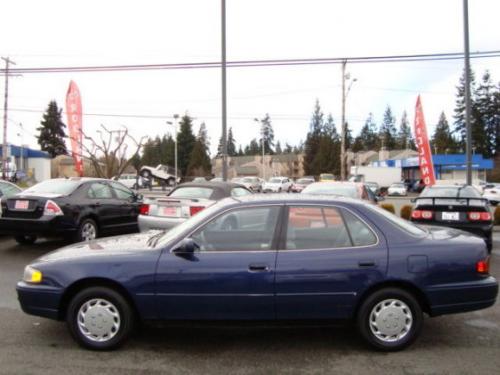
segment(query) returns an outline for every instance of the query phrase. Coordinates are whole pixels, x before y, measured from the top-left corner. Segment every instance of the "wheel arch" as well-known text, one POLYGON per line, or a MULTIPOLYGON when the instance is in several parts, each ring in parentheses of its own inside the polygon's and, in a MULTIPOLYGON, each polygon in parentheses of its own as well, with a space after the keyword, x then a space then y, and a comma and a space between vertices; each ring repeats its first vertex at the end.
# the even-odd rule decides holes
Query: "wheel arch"
POLYGON ((357 302, 355 306, 354 312, 353 316, 357 316, 359 312, 361 306, 368 296, 379 290, 387 288, 398 288, 410 293, 416 298, 423 312, 431 315, 431 310, 429 302, 425 295, 417 286, 410 282, 403 280, 389 280, 374 285, 370 287, 362 293, 357 302))
POLYGON ((63 320, 66 318, 67 310, 72 299, 75 295, 86 288, 95 287, 107 287, 121 294, 129 304, 136 317, 139 317, 139 312, 135 303, 135 302, 125 287, 119 283, 113 280, 101 277, 93 277, 79 280, 70 285, 65 291, 61 299, 59 306, 59 314, 58 319, 63 320))

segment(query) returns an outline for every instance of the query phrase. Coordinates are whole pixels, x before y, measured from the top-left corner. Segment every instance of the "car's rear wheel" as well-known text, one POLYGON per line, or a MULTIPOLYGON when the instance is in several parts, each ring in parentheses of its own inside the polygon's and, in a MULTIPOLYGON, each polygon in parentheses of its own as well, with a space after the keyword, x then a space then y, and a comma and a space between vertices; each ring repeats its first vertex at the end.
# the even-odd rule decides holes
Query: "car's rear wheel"
POLYGON ((83 220, 82 221, 79 226, 76 234, 75 239, 77 242, 86 241, 90 241, 98 237, 98 228, 96 222, 92 219, 88 218, 83 220))
POLYGON ((123 296, 115 290, 104 287, 91 287, 83 290, 74 296, 69 305, 67 310, 66 319, 69 330, 75 340, 82 346, 89 349, 98 350, 109 350, 114 349, 123 344, 130 334, 133 328, 134 320, 134 313, 132 308, 123 296))
POLYGON ((358 329, 365 340, 371 345, 377 349, 383 351, 398 351, 410 345, 418 336, 422 328, 423 322, 423 315, 421 307, 415 297, 410 293, 404 290, 397 288, 384 288, 373 293, 364 300, 359 310, 357 318, 358 329))
POLYGON ((37 239, 37 236, 35 235, 17 235, 19 236, 15 236, 14 238, 18 244, 25 245, 30 245, 35 243, 37 239))
POLYGON ((167 181, 167 186, 173 187, 175 184, 175 178, 169 178, 167 181))
POLYGON ((148 170, 145 170, 141 171, 141 176, 145 178, 150 178, 151 176, 151 172, 148 170))

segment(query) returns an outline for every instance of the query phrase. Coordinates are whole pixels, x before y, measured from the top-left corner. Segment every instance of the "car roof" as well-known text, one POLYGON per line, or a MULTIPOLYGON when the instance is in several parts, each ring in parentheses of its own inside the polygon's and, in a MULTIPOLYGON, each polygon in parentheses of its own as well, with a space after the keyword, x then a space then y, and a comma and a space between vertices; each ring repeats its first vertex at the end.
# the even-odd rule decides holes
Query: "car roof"
POLYGON ((207 181, 205 182, 191 182, 179 184, 173 191, 179 188, 184 187, 200 187, 213 189, 218 192, 217 196, 231 196, 231 190, 236 187, 238 187, 250 191, 243 185, 236 183, 229 182, 211 181, 207 181))
POLYGON ((331 186, 348 186, 359 187, 364 185, 364 184, 360 182, 342 181, 318 181, 320 182, 315 182, 314 185, 331 186))
POLYGON ((279 193, 275 194, 255 194, 237 197, 232 197, 231 200, 243 203, 254 204, 258 203, 267 204, 274 204, 279 203, 286 204, 290 203, 295 204, 314 204, 337 203, 345 203, 359 205, 366 205, 366 201, 347 197, 330 195, 320 195, 298 194, 279 193))

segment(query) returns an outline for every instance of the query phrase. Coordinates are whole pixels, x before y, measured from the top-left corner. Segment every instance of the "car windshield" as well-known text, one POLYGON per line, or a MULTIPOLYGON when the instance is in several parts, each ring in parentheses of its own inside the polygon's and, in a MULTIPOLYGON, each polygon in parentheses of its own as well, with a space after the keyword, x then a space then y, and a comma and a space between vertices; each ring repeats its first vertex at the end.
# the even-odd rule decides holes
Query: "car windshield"
POLYGON ((382 208, 378 206, 374 205, 365 204, 365 207, 370 210, 374 211, 378 214, 386 219, 392 224, 396 226, 410 234, 415 236, 422 237, 428 233, 425 230, 414 224, 397 216, 382 208))
POLYGON ((296 181, 298 182, 296 183, 306 185, 310 184, 314 182, 314 180, 308 179, 300 179, 296 181))
POLYGON ((49 193, 56 194, 69 195, 83 182, 80 180, 51 179, 53 180, 47 180, 39 183, 24 191, 25 194, 44 194, 49 193))
POLYGON ((344 185, 340 184, 336 185, 331 185, 328 183, 322 184, 321 182, 316 184, 312 184, 306 187, 302 192, 306 194, 321 195, 336 195, 353 198, 359 198, 358 194, 358 190, 356 186, 352 185, 344 185))
POLYGON ((213 192, 213 188, 203 187, 179 187, 172 191, 169 195, 170 197, 185 198, 203 198, 207 199, 211 196, 213 192))
POLYGON ((396 188, 405 188, 405 185, 401 183, 394 183, 396 184, 392 184, 391 187, 396 188))
POLYGON ((176 238, 184 232, 195 228, 199 225, 206 221, 206 219, 214 213, 219 210, 220 207, 225 205, 228 199, 233 199, 231 198, 226 198, 206 208, 190 218, 169 230, 160 232, 155 234, 150 237, 150 241, 154 240, 151 246, 158 247, 162 247, 166 245, 176 238))
POLYGON ((268 181, 271 183, 281 183, 282 181, 282 179, 276 178, 272 178, 268 181))
POLYGON ((420 197, 446 198, 480 198, 481 196, 479 192, 474 188, 470 186, 434 186, 430 187, 426 187, 421 194, 420 197))

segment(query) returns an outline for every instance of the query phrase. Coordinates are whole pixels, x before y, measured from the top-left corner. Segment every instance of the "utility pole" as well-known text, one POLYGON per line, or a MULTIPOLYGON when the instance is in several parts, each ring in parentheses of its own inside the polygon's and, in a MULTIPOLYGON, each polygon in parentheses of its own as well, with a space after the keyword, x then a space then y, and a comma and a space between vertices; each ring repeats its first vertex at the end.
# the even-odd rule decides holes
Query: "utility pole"
POLYGON ((7 115, 8 109, 8 87, 9 69, 9 65, 11 64, 15 65, 15 63, 7 57, 1 57, 5 62, 5 82, 4 105, 4 114, 3 135, 2 158, 2 178, 6 180, 7 158, 7 125, 8 113, 7 115))
POLYGON ((221 72, 222 96, 222 177, 223 181, 227 181, 227 112, 227 104, 226 81, 226 0, 221 0, 221 48, 222 62, 221 66, 222 70, 221 72))
POLYGON ((341 120, 341 180, 344 181, 346 177, 345 162, 345 152, 346 138, 345 117, 345 108, 346 94, 345 90, 346 72, 345 74, 347 60, 343 60, 342 65, 342 97, 341 120))
POLYGON ((467 185, 472 185, 472 145, 471 122, 470 83, 470 63, 469 40, 468 10, 468 0, 463 0, 464 35, 464 48, 465 78, 465 106, 466 114, 465 112, 466 132, 466 181, 467 185))

